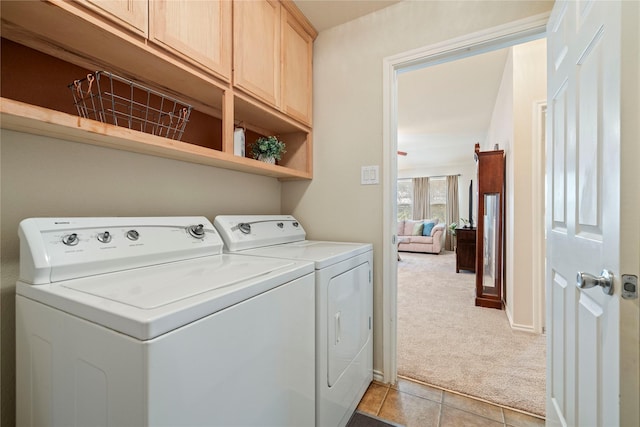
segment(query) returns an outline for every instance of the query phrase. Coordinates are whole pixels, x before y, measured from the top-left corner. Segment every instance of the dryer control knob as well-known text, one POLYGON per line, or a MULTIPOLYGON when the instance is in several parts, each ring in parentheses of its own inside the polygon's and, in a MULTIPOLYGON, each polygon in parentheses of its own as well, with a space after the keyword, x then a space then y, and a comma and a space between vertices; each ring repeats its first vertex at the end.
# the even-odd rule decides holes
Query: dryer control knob
POLYGON ((197 225, 193 225, 188 227, 187 229, 190 235, 195 238, 202 239, 204 238, 205 234, 205 232, 203 224, 199 224, 197 225))
POLYGON ((250 234, 251 232, 251 225, 248 223, 239 223, 237 227, 243 234, 250 234))
POLYGON ((128 231, 127 230, 126 236, 129 240, 136 241, 139 239, 139 232, 136 232, 138 231, 133 229, 128 231))
POLYGON ((100 242, 105 243, 109 243, 112 239, 112 238, 111 234, 107 231, 98 234, 97 238, 100 242))

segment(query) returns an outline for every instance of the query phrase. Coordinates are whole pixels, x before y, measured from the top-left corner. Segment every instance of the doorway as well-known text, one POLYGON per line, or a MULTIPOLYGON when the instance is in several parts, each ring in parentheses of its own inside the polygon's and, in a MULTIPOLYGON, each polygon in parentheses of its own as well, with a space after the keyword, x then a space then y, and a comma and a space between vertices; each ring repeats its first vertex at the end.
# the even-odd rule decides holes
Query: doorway
POLYGON ((385 205, 384 220, 386 232, 384 236, 385 241, 383 258, 384 262, 383 269, 384 281, 390 285, 384 288, 383 308, 384 364, 384 382, 395 382, 397 375, 397 263, 394 250, 396 238, 395 234, 396 200, 398 169, 396 161, 396 154, 398 150, 398 96, 397 87, 398 75, 425 67, 443 63, 537 39, 543 36, 547 19, 546 15, 520 21, 483 32, 404 54, 388 58, 384 62, 384 138, 386 170, 390 171, 384 183, 383 193, 386 201, 385 205))

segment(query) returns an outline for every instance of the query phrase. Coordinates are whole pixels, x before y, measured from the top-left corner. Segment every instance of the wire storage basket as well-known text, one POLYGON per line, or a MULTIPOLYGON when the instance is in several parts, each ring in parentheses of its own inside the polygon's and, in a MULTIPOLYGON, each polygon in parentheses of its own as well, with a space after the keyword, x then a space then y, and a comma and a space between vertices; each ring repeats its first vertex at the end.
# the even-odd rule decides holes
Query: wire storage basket
POLYGON ((74 103, 80 117, 91 119, 176 140, 181 140, 192 109, 192 106, 130 80, 115 75, 105 71, 97 71, 68 85, 73 95, 74 103))

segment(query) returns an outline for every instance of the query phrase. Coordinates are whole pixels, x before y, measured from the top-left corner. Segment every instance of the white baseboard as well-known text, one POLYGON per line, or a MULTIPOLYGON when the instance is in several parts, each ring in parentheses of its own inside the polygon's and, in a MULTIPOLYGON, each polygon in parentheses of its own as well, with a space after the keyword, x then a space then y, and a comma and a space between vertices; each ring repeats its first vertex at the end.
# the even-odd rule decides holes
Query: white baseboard
POLYGON ((533 325, 528 325, 518 324, 514 323, 511 311, 506 307, 505 306, 505 310, 511 329, 514 330, 532 333, 537 333, 534 328, 533 325))
POLYGON ((384 383, 384 374, 381 372, 377 370, 373 370, 373 379, 378 382, 384 383))

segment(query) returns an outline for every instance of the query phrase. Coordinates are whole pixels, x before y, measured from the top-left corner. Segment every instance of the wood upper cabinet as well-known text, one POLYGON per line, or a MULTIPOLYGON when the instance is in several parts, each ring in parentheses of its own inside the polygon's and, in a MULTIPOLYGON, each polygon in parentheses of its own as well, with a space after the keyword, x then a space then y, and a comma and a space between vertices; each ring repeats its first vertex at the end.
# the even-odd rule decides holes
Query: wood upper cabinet
POLYGON ((233 82, 235 86, 240 88, 272 106, 278 107, 280 102, 280 5, 279 1, 266 0, 262 1, 234 1, 233 6, 233 35, 233 82))
POLYGON ((259 0, 261 1, 235 1, 233 14, 234 30, 234 58, 233 83, 237 87, 295 119, 307 125, 311 125, 312 109, 312 63, 313 41, 317 33, 304 16, 291 1, 259 0))
POLYGON ((228 81, 231 77, 232 13, 232 4, 229 0, 211 1, 192 1, 154 0, 149 3, 150 7, 149 39, 184 59, 228 81))
POLYGON ((293 15, 283 7, 282 12, 282 24, 281 52, 282 76, 281 80, 282 92, 282 111, 288 115, 310 125, 312 117, 312 73, 313 37, 304 29, 293 15))
POLYGON ((130 30, 146 37, 148 34, 149 0, 87 0, 84 2, 77 2, 81 5, 96 12, 114 22, 130 30))

